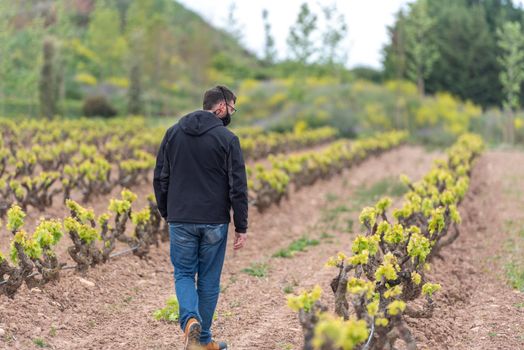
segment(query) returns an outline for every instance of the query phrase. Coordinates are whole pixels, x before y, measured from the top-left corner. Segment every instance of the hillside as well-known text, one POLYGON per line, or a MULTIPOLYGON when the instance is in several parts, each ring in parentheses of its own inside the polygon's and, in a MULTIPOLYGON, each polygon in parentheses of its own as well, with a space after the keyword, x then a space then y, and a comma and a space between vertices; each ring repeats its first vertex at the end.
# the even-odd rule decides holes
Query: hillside
POLYGON ((50 66, 46 84, 48 90, 56 90, 56 104, 55 113, 71 116, 80 115, 83 102, 87 96, 104 95, 119 114, 134 113, 153 115, 172 115, 200 103, 201 94, 204 88, 220 82, 226 83, 234 86, 237 81, 254 76, 260 67, 258 59, 243 47, 229 34, 223 30, 215 28, 198 15, 177 2, 168 0, 153 0, 143 1, 121 0, 108 2, 91 0, 63 1, 38 0, 38 1, 3 2, 0 6, 2 36, 7 40, 0 40, 0 51, 8 53, 0 68, 0 111, 5 115, 28 114, 34 116, 39 115, 39 90, 41 86, 43 67, 34 61, 50 66), (50 57, 44 57, 44 42, 50 42, 50 57))

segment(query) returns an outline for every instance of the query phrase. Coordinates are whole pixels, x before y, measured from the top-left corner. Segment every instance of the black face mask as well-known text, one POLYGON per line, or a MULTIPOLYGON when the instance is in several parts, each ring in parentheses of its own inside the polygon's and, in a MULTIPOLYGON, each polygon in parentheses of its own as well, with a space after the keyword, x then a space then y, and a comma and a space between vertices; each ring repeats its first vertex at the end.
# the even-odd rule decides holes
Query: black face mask
POLYGON ((225 117, 220 119, 222 120, 224 126, 228 126, 231 122, 231 116, 228 110, 227 113, 225 117))
POLYGON ((224 126, 228 126, 231 122, 231 116, 229 112, 230 111, 226 111, 227 115, 222 118, 218 117, 217 112, 216 114, 216 110, 215 112, 213 112, 223 123, 224 126))

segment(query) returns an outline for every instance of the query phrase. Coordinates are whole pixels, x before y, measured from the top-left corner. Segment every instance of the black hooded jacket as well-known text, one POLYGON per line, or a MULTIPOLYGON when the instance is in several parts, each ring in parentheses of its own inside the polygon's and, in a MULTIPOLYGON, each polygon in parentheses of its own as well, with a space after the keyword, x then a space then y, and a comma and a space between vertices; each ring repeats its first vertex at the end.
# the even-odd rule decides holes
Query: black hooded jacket
POLYGON ((230 222, 230 209, 233 208, 236 232, 243 233, 247 231, 248 204, 246 171, 238 137, 224 126, 221 120, 211 112, 199 110, 185 116, 177 123, 168 129, 163 139, 158 152, 153 181, 156 199, 160 213, 169 222, 177 222, 219 224, 230 222))

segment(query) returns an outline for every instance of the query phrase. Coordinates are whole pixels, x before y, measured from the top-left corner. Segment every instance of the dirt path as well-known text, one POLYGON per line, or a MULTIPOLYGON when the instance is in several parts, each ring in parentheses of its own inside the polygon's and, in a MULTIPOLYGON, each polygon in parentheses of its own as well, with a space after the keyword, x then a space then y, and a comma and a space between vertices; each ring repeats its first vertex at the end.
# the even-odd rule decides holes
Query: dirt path
MULTIPOLYGON (((403 172, 415 179, 426 173, 435 154, 429 155, 420 147, 405 146, 367 161, 329 181, 323 181, 295 193, 279 207, 273 207, 263 214, 250 212, 250 238, 247 247, 235 255, 229 245, 222 280, 222 289, 214 329, 216 336, 228 341, 231 349, 298 349, 301 343, 302 333, 295 316, 285 305, 285 289, 298 290, 332 278, 333 271, 322 267, 326 259, 344 247, 348 247, 353 236, 333 229, 320 244, 289 259, 271 258, 272 254, 307 232, 314 239, 321 235, 313 228, 320 222, 327 209, 347 200, 359 189, 403 172), (253 277, 241 271, 254 262, 266 262, 268 269, 265 277, 253 277)), ((0 297, 0 327, 6 332, 0 339, 0 346, 9 349, 28 349, 37 348, 33 343, 42 341, 51 349, 180 349, 182 335, 177 325, 158 322, 151 317, 153 311, 163 306, 167 297, 173 293, 172 268, 169 259, 168 244, 154 248, 148 261, 142 261, 133 256, 125 256, 89 271, 84 278, 95 285, 89 286, 79 281, 79 276, 71 272, 66 273, 60 282, 46 286, 41 290, 28 291, 24 286, 13 302, 4 297, 0 297)), ((357 211, 348 213, 355 220, 357 211)))
POLYGON ((454 243, 443 251, 443 260, 436 260, 432 266, 432 280, 442 284, 444 290, 436 296, 438 306, 431 320, 413 320, 410 325, 415 329, 415 334, 422 349, 446 349, 461 350, 492 349, 509 350, 524 349, 524 293, 512 288, 508 284, 504 266, 510 258, 524 263, 524 255, 507 246, 524 247, 524 153, 495 151, 486 153, 478 162, 472 175, 470 191, 460 208, 463 219, 460 229, 461 235, 454 243), (511 222, 518 225, 521 234, 513 240, 507 224, 511 222))

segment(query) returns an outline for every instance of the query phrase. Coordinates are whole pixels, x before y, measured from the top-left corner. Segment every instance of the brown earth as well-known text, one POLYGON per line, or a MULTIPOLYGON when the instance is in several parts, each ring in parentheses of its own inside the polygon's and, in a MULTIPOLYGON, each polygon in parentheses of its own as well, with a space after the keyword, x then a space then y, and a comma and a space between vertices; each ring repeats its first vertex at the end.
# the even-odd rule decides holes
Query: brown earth
MULTIPOLYGON (((404 173, 414 179, 421 177, 430 168, 431 160, 440 155, 427 153, 420 147, 404 146, 367 161, 331 180, 319 182, 292 195, 278 207, 273 207, 263 214, 250 211, 250 234, 247 246, 235 254, 229 245, 222 280, 222 289, 213 330, 217 338, 227 340, 231 349, 299 349, 302 343, 302 332, 295 314, 286 307, 285 291, 297 291, 320 283, 326 292, 323 298, 328 304, 332 299, 327 285, 336 272, 323 266, 328 257, 342 250, 347 251, 354 236, 339 227, 331 228, 324 215, 343 204, 351 207, 359 189, 372 185, 386 178, 404 173), (329 233, 318 245, 287 259, 270 257, 278 250, 304 234, 318 239, 323 231, 329 233), (264 277, 253 277, 241 271, 255 262, 267 263, 268 271, 264 277)), ((6 332, 0 339, 0 349, 37 349, 34 339, 42 339, 50 349, 181 349, 182 334, 177 325, 156 321, 151 316, 153 311, 163 306, 167 297, 174 293, 168 243, 153 249, 148 261, 127 255, 90 270, 82 277, 95 284, 91 288, 79 281, 79 274, 65 271, 61 281, 30 291, 24 286, 13 301, 0 296, 0 328, 6 332)), ((443 289, 436 297, 438 306, 432 319, 410 323, 421 349, 523 349, 523 310, 515 305, 523 302, 523 296, 505 285, 501 263, 493 258, 502 253, 505 236, 502 225, 507 218, 524 218, 522 196, 505 197, 501 190, 510 171, 520 177, 516 184, 523 189, 524 173, 524 154, 508 152, 490 152, 481 158, 473 174, 471 190, 461 207, 463 219, 460 238, 443 252, 444 261, 438 260, 432 265, 432 281, 443 284, 443 289)), ((345 214, 355 221, 359 213, 352 209, 345 214)))
MULTIPOLYGON (((494 151, 487 153, 480 158, 473 171, 470 190, 459 209, 463 219, 460 229, 461 234, 455 242, 443 250, 443 260, 437 259, 432 265, 431 281, 442 284, 443 289, 436 296, 437 307, 432 318, 427 320, 411 320, 410 325, 415 331, 421 349, 486 350, 511 350, 524 349, 524 294, 508 286, 504 269, 504 263, 508 253, 506 247, 509 237, 506 223, 510 220, 520 223, 524 228, 524 152, 494 151)), ((523 261, 524 255, 513 257, 523 261)))

